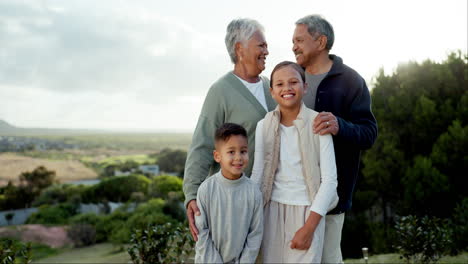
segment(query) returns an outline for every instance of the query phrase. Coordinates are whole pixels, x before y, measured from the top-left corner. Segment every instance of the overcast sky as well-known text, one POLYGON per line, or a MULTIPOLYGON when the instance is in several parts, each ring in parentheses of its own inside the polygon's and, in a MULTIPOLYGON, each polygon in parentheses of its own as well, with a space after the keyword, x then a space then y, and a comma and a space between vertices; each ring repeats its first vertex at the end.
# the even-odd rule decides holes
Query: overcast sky
POLYGON ((467 52, 467 0, 427 1, 311 1, 261 1, 247 0, 225 1, 184 1, 150 0, 146 1, 88 0, 27 1, 13 0, 0 0, 0 118, 16 126, 25 127, 125 129, 145 129, 193 132, 205 96, 211 84, 222 75, 233 68, 224 44, 226 26, 232 19, 242 17, 254 18, 264 25, 270 54, 263 74, 268 76, 275 64, 283 60, 294 60, 291 41, 295 20, 309 14, 321 14, 333 25, 335 32, 335 43, 331 53, 341 56, 346 64, 358 71, 372 87, 373 78, 382 66, 389 75, 400 62, 431 60, 442 61, 450 51, 461 50, 467 52))

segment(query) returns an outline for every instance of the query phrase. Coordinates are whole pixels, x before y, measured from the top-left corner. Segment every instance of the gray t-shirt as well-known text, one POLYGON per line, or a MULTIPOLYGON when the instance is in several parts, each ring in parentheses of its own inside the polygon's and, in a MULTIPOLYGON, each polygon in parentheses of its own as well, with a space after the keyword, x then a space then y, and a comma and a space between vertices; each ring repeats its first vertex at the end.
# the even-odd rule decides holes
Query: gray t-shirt
POLYGON ((220 171, 207 179, 202 183, 198 190, 197 199, 197 204, 200 210, 200 216, 195 216, 195 220, 199 233, 195 248, 195 263, 254 263, 260 249, 263 233, 263 210, 262 195, 260 190, 256 183, 244 175, 240 178, 236 180, 231 180, 224 178, 220 171))
POLYGON ((325 77, 328 73, 328 72, 322 73, 324 74, 313 75, 306 72, 305 75, 306 81, 308 85, 307 92, 303 97, 303 100, 307 107, 312 108, 310 109, 315 109, 315 103, 317 91, 317 89, 320 83, 325 77))

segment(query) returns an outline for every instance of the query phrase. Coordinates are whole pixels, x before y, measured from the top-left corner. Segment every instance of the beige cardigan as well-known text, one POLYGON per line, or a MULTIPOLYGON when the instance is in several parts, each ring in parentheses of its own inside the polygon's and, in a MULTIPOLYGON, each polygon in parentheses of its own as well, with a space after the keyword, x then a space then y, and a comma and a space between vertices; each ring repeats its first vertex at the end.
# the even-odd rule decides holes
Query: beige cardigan
MULTIPOLYGON (((301 152, 302 169, 309 196, 311 202, 313 202, 321 184, 320 155, 320 135, 312 133, 312 127, 313 121, 318 113, 308 108, 303 103, 294 124, 298 131, 299 140, 299 148, 301 152)), ((273 111, 269 112, 265 117, 263 123, 264 157, 264 167, 263 176, 261 180, 261 188, 263 197, 264 207, 270 201, 271 197, 272 188, 279 161, 280 145, 279 127, 281 115, 278 107, 273 111)), ((334 175, 335 184, 333 193, 329 193, 327 196, 328 211, 334 208, 338 202, 338 196, 336 190, 336 171, 334 175)))

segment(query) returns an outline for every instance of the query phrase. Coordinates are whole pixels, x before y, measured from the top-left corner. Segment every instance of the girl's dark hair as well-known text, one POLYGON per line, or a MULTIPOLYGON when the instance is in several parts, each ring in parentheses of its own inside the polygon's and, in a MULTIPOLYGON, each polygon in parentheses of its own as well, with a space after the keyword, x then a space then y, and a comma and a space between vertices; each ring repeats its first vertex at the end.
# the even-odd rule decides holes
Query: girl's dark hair
POLYGON ((304 84, 305 82, 305 74, 304 70, 299 64, 289 61, 283 61, 275 66, 275 67, 271 73, 270 80, 270 87, 272 87, 274 79, 273 81, 273 79, 274 73, 278 70, 284 67, 289 66, 293 67, 300 75, 303 82, 304 84))
POLYGON ((215 143, 219 142, 220 141, 227 141, 233 135, 240 135, 248 139, 246 130, 243 126, 233 123, 225 123, 222 125, 216 130, 215 135, 215 143))

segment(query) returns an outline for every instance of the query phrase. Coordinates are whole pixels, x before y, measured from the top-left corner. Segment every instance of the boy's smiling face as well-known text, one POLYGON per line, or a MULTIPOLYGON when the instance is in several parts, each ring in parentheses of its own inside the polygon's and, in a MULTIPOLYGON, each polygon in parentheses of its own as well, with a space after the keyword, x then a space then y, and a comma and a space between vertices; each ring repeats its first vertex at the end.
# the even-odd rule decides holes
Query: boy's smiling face
POLYGON ((216 143, 216 148, 213 153, 216 162, 220 163, 222 173, 224 177, 233 180, 237 179, 241 177, 243 172, 249 161, 248 148, 248 143, 246 138, 242 135, 231 135, 228 140, 224 141, 220 141, 216 143))

